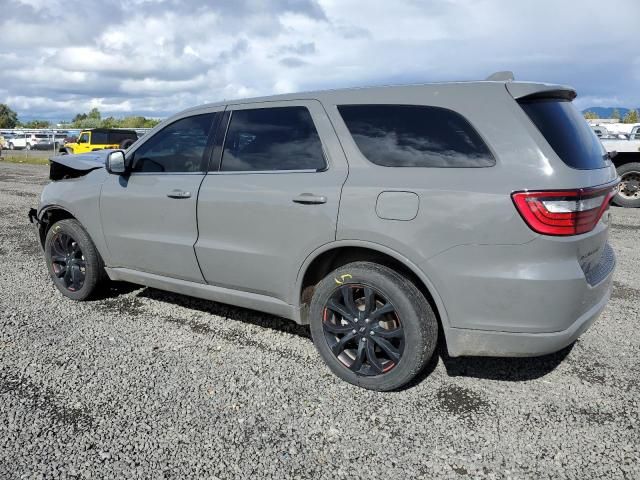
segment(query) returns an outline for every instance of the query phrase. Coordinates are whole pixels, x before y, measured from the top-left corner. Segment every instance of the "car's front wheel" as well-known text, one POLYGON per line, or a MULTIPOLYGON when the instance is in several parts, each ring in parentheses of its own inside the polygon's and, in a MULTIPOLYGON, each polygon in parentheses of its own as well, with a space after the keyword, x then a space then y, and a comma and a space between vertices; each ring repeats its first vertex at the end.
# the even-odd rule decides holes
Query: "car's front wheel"
POLYGON ((369 389, 383 391, 394 390, 406 385, 423 369, 433 354, 437 343, 438 329, 436 317, 425 297, 411 281, 390 268, 371 262, 353 262, 337 269, 317 284, 310 306, 310 325, 314 343, 324 361, 336 375, 350 383, 369 389))
POLYGON ((44 250, 49 273, 55 285, 62 294, 74 300, 82 301, 92 296, 105 277, 103 261, 89 235, 78 221, 74 219, 64 219, 54 224, 49 230, 46 236, 44 250))

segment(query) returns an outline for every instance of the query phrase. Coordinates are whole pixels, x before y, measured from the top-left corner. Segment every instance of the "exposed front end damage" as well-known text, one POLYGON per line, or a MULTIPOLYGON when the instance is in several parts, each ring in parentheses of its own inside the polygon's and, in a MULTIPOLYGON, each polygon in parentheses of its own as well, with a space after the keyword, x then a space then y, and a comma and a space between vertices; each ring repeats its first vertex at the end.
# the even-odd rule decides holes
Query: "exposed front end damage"
POLYGON ((52 181, 56 181, 80 177, 86 175, 90 172, 97 169, 104 168, 106 163, 106 159, 111 150, 102 150, 84 154, 72 155, 60 155, 49 158, 50 166, 50 173, 49 177, 52 181))

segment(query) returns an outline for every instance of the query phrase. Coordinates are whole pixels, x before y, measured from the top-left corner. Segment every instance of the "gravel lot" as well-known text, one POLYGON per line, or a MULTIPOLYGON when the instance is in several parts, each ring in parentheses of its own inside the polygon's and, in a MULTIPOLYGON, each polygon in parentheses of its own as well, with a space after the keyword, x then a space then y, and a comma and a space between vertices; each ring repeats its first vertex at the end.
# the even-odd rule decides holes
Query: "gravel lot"
POLYGON ((27 208, 35 206, 48 172, 46 167, 0 163, 0 478, 349 478, 640 478, 640 334, 637 327, 640 310, 640 210, 613 209, 611 241, 619 257, 613 297, 601 318, 571 349, 538 359, 437 358, 419 384, 398 393, 377 393, 359 389, 336 379, 317 357, 307 328, 264 314, 134 286, 116 285, 105 299, 77 304, 59 295, 48 278, 35 233, 26 218, 27 208))

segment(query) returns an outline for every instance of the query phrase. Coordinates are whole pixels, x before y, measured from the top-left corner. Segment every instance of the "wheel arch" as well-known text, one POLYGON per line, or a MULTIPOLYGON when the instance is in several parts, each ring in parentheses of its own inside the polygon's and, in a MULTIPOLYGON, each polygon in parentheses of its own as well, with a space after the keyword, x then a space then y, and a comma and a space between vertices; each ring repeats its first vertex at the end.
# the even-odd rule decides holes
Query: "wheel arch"
POLYGON ((48 232, 52 225, 61 220, 66 219, 78 219, 70 211, 58 205, 48 205, 40 210, 38 227, 39 235, 39 239, 42 247, 44 248, 45 239, 48 232))
POLYGON ((382 245, 366 241, 346 240, 329 243, 319 248, 308 256, 299 271, 296 282, 294 296, 300 307, 300 321, 304 324, 308 323, 308 305, 312 297, 315 285, 331 271, 343 265, 356 261, 369 261, 382 264, 409 278, 425 296, 432 308, 442 328, 449 327, 449 322, 444 304, 434 285, 425 273, 415 264, 398 252, 382 245))

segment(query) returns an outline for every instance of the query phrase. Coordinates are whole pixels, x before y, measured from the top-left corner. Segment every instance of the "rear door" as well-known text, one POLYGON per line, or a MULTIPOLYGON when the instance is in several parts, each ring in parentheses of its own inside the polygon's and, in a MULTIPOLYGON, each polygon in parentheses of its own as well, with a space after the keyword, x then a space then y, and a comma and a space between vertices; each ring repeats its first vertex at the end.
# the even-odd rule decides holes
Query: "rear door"
POLYGON ((271 296, 291 303, 293 286, 299 269, 306 257, 317 248, 335 239, 336 225, 341 189, 347 175, 346 161, 325 111, 319 101, 307 100, 230 105, 226 117, 230 117, 229 123, 221 126, 216 142, 216 162, 203 182, 198 201, 199 238, 195 249, 205 280, 211 284, 271 296))
POLYGON ((122 267, 200 283, 204 282, 198 266, 193 248, 198 236, 196 217, 196 206, 198 191, 205 174, 211 150, 210 136, 218 113, 211 112, 180 118, 154 134, 126 157, 132 164, 133 172, 126 176, 110 175, 103 186, 100 205, 103 229, 111 260, 111 267, 122 267))

